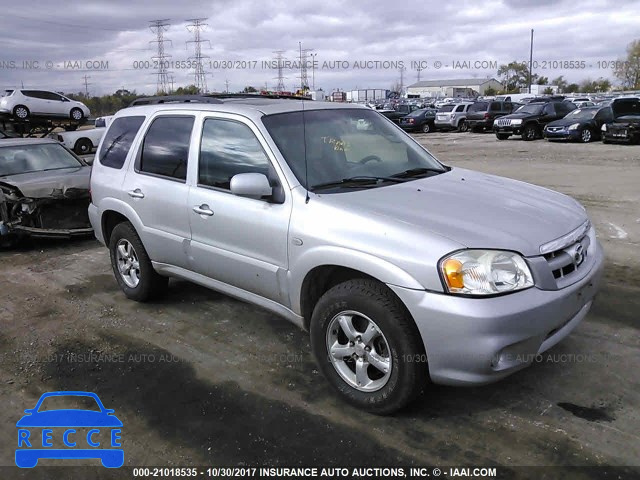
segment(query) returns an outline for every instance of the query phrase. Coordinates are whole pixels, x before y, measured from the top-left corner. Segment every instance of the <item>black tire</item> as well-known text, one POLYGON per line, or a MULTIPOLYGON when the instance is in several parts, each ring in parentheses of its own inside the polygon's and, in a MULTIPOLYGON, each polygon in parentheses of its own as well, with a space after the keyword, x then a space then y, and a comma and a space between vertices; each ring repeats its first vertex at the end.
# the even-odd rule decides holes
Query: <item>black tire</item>
POLYGON ((73 149, 76 154, 80 155, 89 154, 93 148, 92 141, 87 138, 81 138, 76 141, 73 149))
POLYGON ((433 130, 432 129, 431 125, 427 122, 423 124, 421 128, 421 132, 427 134, 425 133, 429 133, 433 130))
POLYGON ((28 108, 26 106, 22 105, 16 105, 13 110, 13 116, 21 120, 27 120, 30 116, 30 112, 28 108))
POLYGON ((533 124, 530 124, 525 126, 522 132, 522 139, 526 141, 531 141, 536 139, 539 138, 539 134, 537 126, 533 124))
POLYGON ((84 113, 83 112, 80 108, 75 107, 71 109, 70 114, 70 118, 74 121, 78 121, 78 122, 82 121, 84 117, 84 113))
POLYGON ((113 230, 110 237, 109 244, 110 255, 113 272, 120 287, 128 298, 136 301, 143 302, 159 297, 166 291, 168 284, 168 278, 160 275, 154 270, 147 253, 134 227, 128 222, 121 222, 113 230), (118 262, 116 256, 116 251, 121 240, 128 242, 133 248, 139 264, 139 282, 133 287, 126 284, 124 279, 118 268, 118 262))
POLYGON ((458 132, 467 132, 468 130, 468 125, 465 119, 459 120, 457 128, 458 132))
POLYGON ((588 143, 590 142, 595 138, 591 129, 587 127, 585 127, 582 131, 580 137, 580 142, 583 143, 588 143))
POLYGON ((312 349, 320 369, 329 382, 345 401, 357 407, 372 413, 381 415, 390 414, 402 408, 421 394, 429 382, 428 371, 424 347, 418 329, 401 301, 385 286, 374 280, 368 279, 354 279, 334 286, 321 297, 314 309, 310 327, 312 349), (378 390, 367 392, 359 390, 343 379, 332 362, 327 344, 328 328, 339 313, 345 311, 357 312, 375 322, 388 346, 387 356, 391 362, 391 370, 385 383, 378 390))
POLYGON ((499 140, 507 140, 510 136, 509 134, 501 133, 496 133, 496 138, 499 140))

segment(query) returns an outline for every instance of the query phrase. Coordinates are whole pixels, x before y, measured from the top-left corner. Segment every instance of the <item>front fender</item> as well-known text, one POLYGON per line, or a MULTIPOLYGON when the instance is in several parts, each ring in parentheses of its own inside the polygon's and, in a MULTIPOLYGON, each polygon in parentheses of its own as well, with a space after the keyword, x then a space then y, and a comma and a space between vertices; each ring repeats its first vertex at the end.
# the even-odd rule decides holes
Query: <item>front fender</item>
POLYGON ((396 285, 408 289, 425 290, 422 284, 406 271, 383 259, 364 252, 336 246, 318 246, 310 249, 299 255, 291 262, 288 274, 288 281, 290 288, 290 298, 292 310, 298 314, 302 314, 301 309, 301 291, 304 280, 309 272, 318 267, 325 266, 338 266, 348 268, 362 272, 386 284, 396 285))

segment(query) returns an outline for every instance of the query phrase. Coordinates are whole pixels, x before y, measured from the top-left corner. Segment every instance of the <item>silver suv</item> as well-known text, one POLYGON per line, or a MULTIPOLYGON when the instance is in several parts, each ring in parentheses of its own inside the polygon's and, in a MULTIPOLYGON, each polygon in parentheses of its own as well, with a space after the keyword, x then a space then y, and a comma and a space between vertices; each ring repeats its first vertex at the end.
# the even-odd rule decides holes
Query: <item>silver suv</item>
POLYGON ((349 402, 379 415, 396 411, 418 396, 429 382, 467 386, 495 381, 531 364, 537 356, 567 336, 588 313, 602 273, 603 253, 583 206, 568 196, 521 182, 443 165, 418 143, 378 112, 354 105, 262 98, 223 99, 209 104, 183 103, 131 107, 117 112, 98 149, 93 168, 89 214, 97 238, 109 247, 114 276, 127 297, 141 302, 163 294, 170 276, 186 279, 260 306, 310 331, 313 353, 328 382, 349 402))
POLYGON ((435 118, 435 125, 436 129, 445 130, 450 130, 454 129, 465 133, 468 129, 468 125, 466 121, 468 108, 474 103, 472 102, 463 102, 459 103, 445 105, 439 108, 435 118))

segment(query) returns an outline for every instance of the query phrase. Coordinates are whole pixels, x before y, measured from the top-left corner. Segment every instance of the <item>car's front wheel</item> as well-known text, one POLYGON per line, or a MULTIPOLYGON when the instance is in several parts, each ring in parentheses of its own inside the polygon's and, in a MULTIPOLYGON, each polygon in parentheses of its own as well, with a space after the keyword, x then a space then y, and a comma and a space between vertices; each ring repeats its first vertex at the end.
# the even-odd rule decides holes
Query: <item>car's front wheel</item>
POLYGON ((422 133, 426 133, 424 134, 431 132, 431 125, 427 122, 428 123, 424 123, 421 128, 422 133))
POLYGON ((592 141, 593 137, 591 129, 587 127, 585 127, 582 131, 580 137, 581 142, 584 143, 588 143, 592 141))
POLYGON ((336 285, 323 295, 314 309, 311 322, 311 341, 314 354, 321 370, 330 383, 346 401, 360 408, 376 414, 390 414, 402 408, 419 395, 428 383, 428 372, 424 347, 416 326, 400 300, 384 285, 370 279, 355 279, 336 285))
POLYGON ((119 224, 114 228, 110 238, 109 245, 110 255, 113 272, 120 287, 127 297, 133 300, 143 302, 159 296, 166 290, 168 283, 168 278, 160 275, 154 270, 149 257, 134 227, 128 221, 119 224))
POLYGON ((70 112, 70 118, 75 121, 80 121, 83 119, 84 115, 83 111, 79 108, 72 108, 70 112))
POLYGON ((13 110, 13 115, 19 119, 21 120, 25 120, 29 118, 30 114, 29 110, 26 106, 22 105, 17 105, 13 110))

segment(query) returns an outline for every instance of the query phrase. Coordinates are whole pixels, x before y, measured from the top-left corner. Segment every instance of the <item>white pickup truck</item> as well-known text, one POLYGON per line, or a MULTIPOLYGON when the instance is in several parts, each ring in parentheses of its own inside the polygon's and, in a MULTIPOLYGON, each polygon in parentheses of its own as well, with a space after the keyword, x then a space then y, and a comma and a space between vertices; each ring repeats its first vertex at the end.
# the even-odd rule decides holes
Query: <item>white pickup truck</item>
POLYGON ((95 128, 51 133, 49 137, 58 141, 79 155, 89 154, 93 149, 97 147, 105 132, 107 127, 110 123, 112 116, 96 117, 95 124, 95 128))

